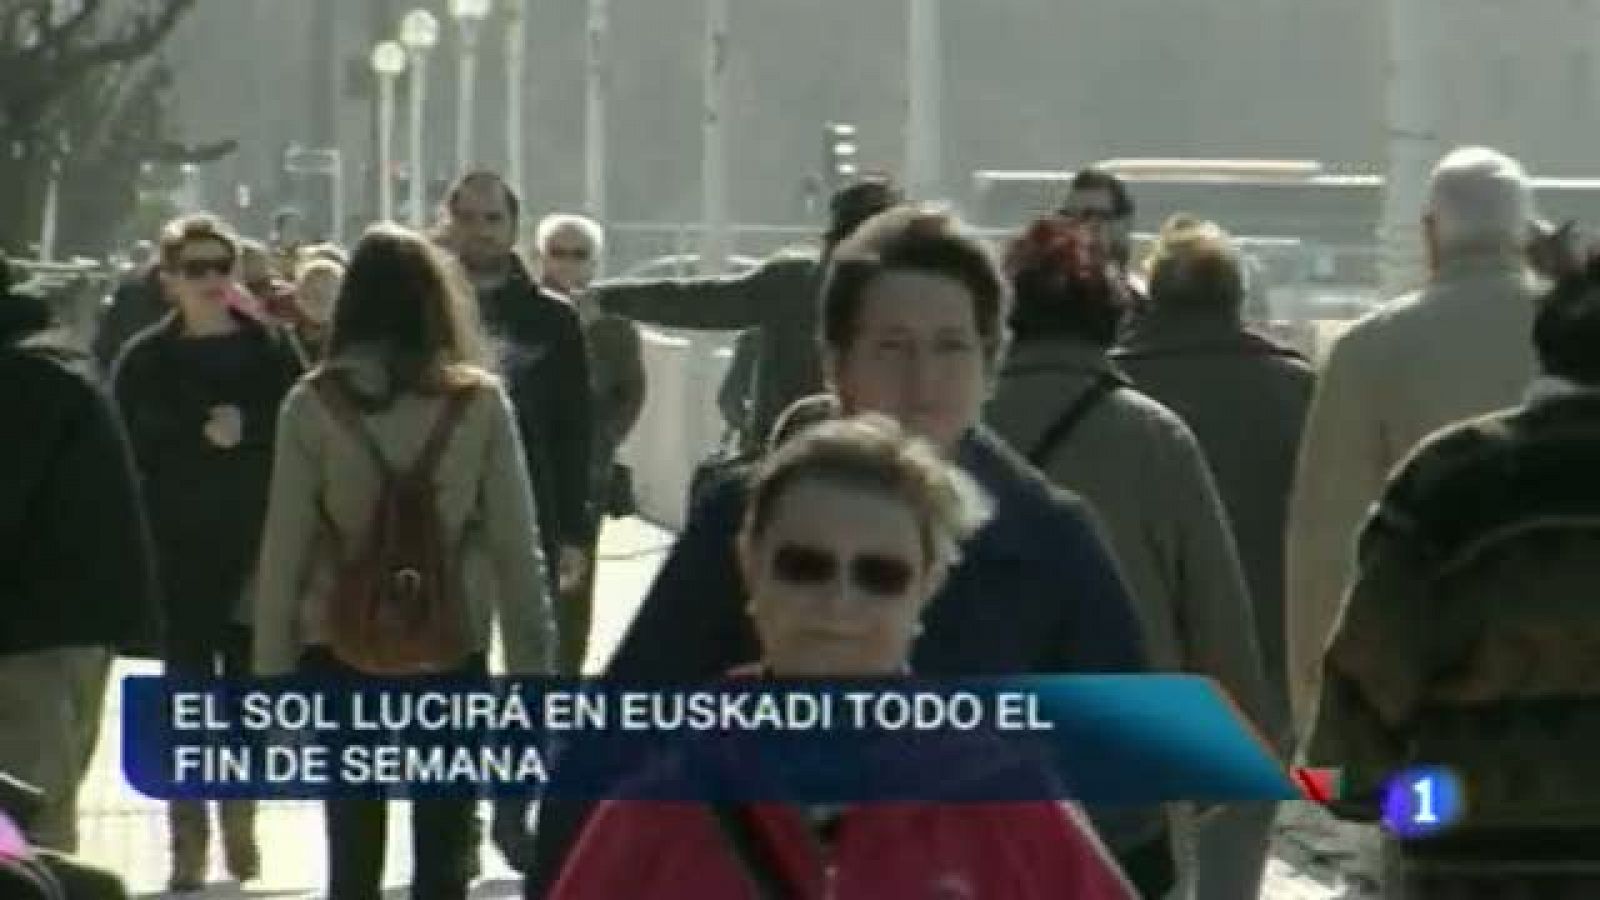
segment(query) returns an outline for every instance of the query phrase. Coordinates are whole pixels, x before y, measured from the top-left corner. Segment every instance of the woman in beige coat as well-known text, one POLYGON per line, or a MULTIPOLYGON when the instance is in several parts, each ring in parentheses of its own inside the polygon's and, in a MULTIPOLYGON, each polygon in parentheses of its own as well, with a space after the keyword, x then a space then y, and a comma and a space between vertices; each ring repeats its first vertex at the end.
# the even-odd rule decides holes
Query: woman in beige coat
MULTIPOLYGON (((345 547, 359 547, 382 483, 374 451, 395 469, 411 466, 455 396, 459 414, 444 440, 433 476, 441 542, 455 551, 468 654, 445 675, 469 678, 486 676, 492 621, 498 620, 508 674, 547 675, 553 654, 553 630, 529 480, 507 396, 495 378, 479 367, 481 338, 469 297, 439 252, 416 234, 386 225, 369 232, 359 243, 334 308, 327 361, 290 392, 281 411, 255 607, 254 663, 257 675, 348 675, 353 670, 331 651, 327 597, 335 566, 328 531, 345 547), (356 413, 354 423, 340 417, 317 389, 320 379, 335 379, 356 413)), ((471 800, 433 800, 414 804, 415 897, 465 898, 477 840, 471 800)), ((384 803, 341 799, 326 803, 330 896, 341 898, 378 897, 384 856, 384 803)))
MULTIPOLYGON (((1217 680, 1264 733, 1271 727, 1270 706, 1249 598, 1230 527, 1203 452, 1185 423, 1171 410, 1127 385, 1106 358, 1126 306, 1103 261, 1093 258, 1092 246, 1064 220, 1048 219, 1035 224, 1007 255, 1016 304, 1011 321, 1016 338, 986 412, 986 420, 1056 484, 1079 494, 1100 513, 1132 593, 1156 668, 1207 675, 1217 680), (1070 418, 1077 421, 1064 433, 1059 424, 1070 418)), ((1180 828, 1180 843, 1192 842, 1194 831, 1180 828)))

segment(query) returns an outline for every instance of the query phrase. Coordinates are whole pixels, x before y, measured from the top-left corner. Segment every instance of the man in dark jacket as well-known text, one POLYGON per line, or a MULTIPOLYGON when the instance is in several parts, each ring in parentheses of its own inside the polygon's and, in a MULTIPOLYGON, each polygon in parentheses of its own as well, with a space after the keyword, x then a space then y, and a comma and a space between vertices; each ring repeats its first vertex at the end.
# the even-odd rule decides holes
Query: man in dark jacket
POLYGON ((113 648, 153 644, 159 623, 154 594, 152 556, 127 442, 107 399, 95 385, 86 363, 33 341, 51 322, 43 300, 11 291, 6 270, 0 262, 0 421, 5 432, 0 444, 0 620, 0 769, 43 788, 45 796, 30 836, 35 843, 70 852, 76 845, 76 793, 93 754, 113 648))
MULTIPOLYGON (((1313 385, 1312 368, 1294 351, 1245 327, 1243 320, 1244 283, 1240 260, 1225 232, 1210 223, 1195 223, 1180 231, 1163 230, 1163 242, 1152 270, 1150 306, 1113 355, 1120 367, 1145 392, 1178 414, 1199 440, 1226 508, 1244 569, 1269 691, 1263 726, 1273 732, 1281 751, 1289 751, 1287 676, 1285 656, 1284 545, 1288 504, 1300 434, 1313 385)), ((1259 894, 1274 812, 1273 805, 1234 807, 1209 821, 1199 834, 1196 900, 1227 900, 1259 894)))
POLYGON ((442 242, 455 254, 475 287, 485 323, 498 346, 501 373, 515 408, 535 497, 547 571, 557 574, 555 590, 581 577, 585 559, 585 535, 588 529, 593 432, 591 388, 588 356, 579 316, 567 301, 539 286, 514 250, 521 204, 513 189, 495 172, 476 170, 463 175, 447 194, 442 242))
POLYGON ((763 446, 779 416, 794 402, 823 390, 816 338, 818 276, 836 246, 862 222, 900 201, 900 191, 885 178, 865 178, 838 191, 831 201, 831 223, 824 236, 820 259, 792 252, 776 255, 749 273, 736 278, 601 282, 592 289, 602 308, 628 318, 660 326, 700 330, 757 330, 754 337, 738 342, 742 356, 736 359, 720 403, 725 412, 743 406, 743 419, 728 423, 739 433, 741 450, 749 451, 763 446))
POLYGON ((1228 235, 1212 223, 1195 222, 1178 232, 1165 230, 1151 273, 1151 304, 1148 314, 1124 338, 1112 357, 1140 389, 1180 415, 1201 444, 1227 509, 1245 571, 1278 724, 1287 726, 1284 590, 1284 545, 1287 511, 1300 435, 1315 380, 1312 368, 1298 352, 1245 326, 1242 316, 1244 285, 1240 259, 1228 235))
POLYGON ((1600 897, 1600 785, 1593 777, 1593 748, 1600 744, 1600 702, 1595 693, 1595 648, 1600 645, 1600 609, 1594 601, 1600 573, 1600 352, 1600 256, 1563 278, 1540 303, 1532 332, 1541 371, 1520 406, 1450 426, 1422 442, 1395 471, 1360 534, 1358 565, 1324 662, 1321 695, 1307 756, 1310 765, 1343 767, 1344 802, 1333 807, 1342 816, 1369 821, 1400 798, 1431 791, 1404 818, 1406 824, 1424 824, 1429 812, 1450 830, 1423 840, 1392 843, 1385 887, 1411 900, 1463 897, 1600 897), (1463 815, 1440 795, 1442 784, 1386 783, 1396 772, 1422 764, 1449 767, 1469 796, 1463 815))

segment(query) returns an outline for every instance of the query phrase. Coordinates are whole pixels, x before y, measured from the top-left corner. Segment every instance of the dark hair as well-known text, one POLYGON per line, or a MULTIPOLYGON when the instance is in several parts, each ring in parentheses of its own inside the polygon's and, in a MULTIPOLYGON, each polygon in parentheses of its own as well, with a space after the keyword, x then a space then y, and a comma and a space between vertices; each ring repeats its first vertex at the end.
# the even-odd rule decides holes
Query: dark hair
POLYGON ((1586 386, 1600 387, 1600 254, 1592 250, 1582 265, 1562 277, 1541 299, 1534 322, 1532 337, 1542 370, 1548 375, 1586 386))
POLYGON ((1004 279, 986 246, 949 213, 900 205, 863 222, 852 237, 840 244, 831 258, 821 291, 821 339, 836 352, 847 351, 856 336, 866 290, 881 275, 890 271, 907 270, 945 277, 963 285, 971 295, 975 325, 983 341, 986 360, 991 366, 997 361, 1006 337, 1004 324, 1009 299, 1004 279))
POLYGON ((852 234, 866 221, 882 212, 903 202, 903 194, 888 174, 873 174, 859 179, 835 192, 830 201, 830 226, 823 238, 828 249, 834 247, 852 234))
POLYGON ((239 240, 229 227, 219 218, 210 214, 195 214, 174 219, 163 227, 159 241, 161 267, 170 270, 178 266, 184 248, 191 244, 203 242, 215 242, 224 248, 231 263, 236 262, 240 251, 239 240))
POLYGON ((520 198, 516 191, 498 172, 488 169, 472 169, 461 174, 447 190, 444 204, 446 211, 453 213, 459 201, 461 193, 470 187, 482 183, 489 183, 499 187, 503 193, 513 227, 520 223, 520 198))
POLYGON ((1106 170, 1093 166, 1087 166, 1077 171, 1070 183, 1068 193, 1090 190, 1107 190, 1113 199, 1113 212, 1117 218, 1131 218, 1136 213, 1133 200, 1125 184, 1120 177, 1106 170))
POLYGON ((939 452, 924 440, 910 435, 896 421, 876 413, 815 424, 773 452, 755 473, 742 523, 741 541, 759 540, 769 525, 779 500, 793 485, 810 479, 873 492, 902 501, 916 515, 926 559, 931 565, 953 562, 957 546, 975 531, 989 512, 984 496, 959 469, 943 459, 939 452))
POLYGON ((369 229, 358 242, 336 299, 328 339, 328 357, 333 358, 357 348, 375 350, 388 372, 388 393, 377 402, 385 406, 404 390, 428 392, 482 376, 470 368, 483 365, 486 356, 476 310, 462 279, 442 252, 419 234, 393 224, 379 224, 369 229))
POLYGON ((1078 336, 1099 345, 1111 345, 1115 340, 1128 303, 1116 279, 1108 272, 1109 264, 1097 242, 1081 224, 1057 215, 1037 218, 1008 248, 1004 267, 1011 281, 1014 299, 1010 325, 1018 341, 1054 336, 1078 336))

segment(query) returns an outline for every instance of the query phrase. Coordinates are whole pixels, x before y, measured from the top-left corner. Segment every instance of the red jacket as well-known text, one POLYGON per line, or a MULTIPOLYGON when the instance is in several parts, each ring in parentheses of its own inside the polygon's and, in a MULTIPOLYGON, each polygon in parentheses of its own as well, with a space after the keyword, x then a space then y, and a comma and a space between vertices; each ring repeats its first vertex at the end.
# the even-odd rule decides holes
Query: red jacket
MULTIPOLYGON (((800 887, 803 900, 1044 900, 1135 900, 1136 896, 1084 820, 1061 804, 1042 802, 974 805, 873 804, 847 808, 839 825, 832 850, 825 850, 798 809, 774 805, 750 806, 752 824, 789 883, 800 887)), ((752 890, 739 862, 711 813, 695 804, 615 801, 602 805, 581 836, 552 894, 553 900, 692 898, 699 900, 749 900, 752 890)))

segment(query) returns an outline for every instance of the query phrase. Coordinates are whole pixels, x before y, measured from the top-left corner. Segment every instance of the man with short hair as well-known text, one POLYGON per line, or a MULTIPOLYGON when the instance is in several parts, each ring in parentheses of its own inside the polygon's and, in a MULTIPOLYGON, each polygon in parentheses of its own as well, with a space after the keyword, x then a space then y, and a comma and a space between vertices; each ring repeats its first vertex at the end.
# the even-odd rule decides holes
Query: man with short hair
POLYGON ((901 201, 901 192, 887 177, 866 177, 839 190, 831 200, 831 221, 822 238, 821 256, 790 252, 777 254, 749 273, 733 278, 600 282, 593 290, 601 307, 610 312, 660 326, 700 330, 752 329, 753 337, 740 341, 740 352, 730 372, 733 379, 723 387, 723 408, 743 417, 729 423, 739 434, 741 449, 751 453, 764 446, 778 418, 793 402, 822 391, 823 385, 816 333, 818 282, 834 247, 866 220, 901 201))
POLYGON ((1594 691, 1595 648, 1600 645, 1600 610, 1593 601, 1600 578, 1600 387, 1600 257, 1559 280, 1541 302, 1531 330, 1540 372, 1515 408, 1489 414, 1432 434, 1399 466, 1367 518, 1346 606, 1328 649, 1308 764, 1342 767, 1344 790, 1334 812, 1368 822, 1378 817, 1386 790, 1416 791, 1415 783, 1385 787, 1394 774, 1419 765, 1447 767, 1467 792, 1464 813, 1432 782, 1434 813, 1450 830, 1423 841, 1389 841, 1388 895, 1417 900, 1463 897, 1600 897, 1600 789, 1592 775, 1592 750, 1600 741, 1600 701, 1594 691))
POLYGON ((1141 314, 1147 304, 1144 284, 1130 268, 1132 249, 1132 231, 1135 214, 1134 200, 1122 179, 1108 170, 1093 166, 1078 169, 1070 183, 1067 195, 1058 211, 1059 215, 1090 226, 1118 274, 1132 307, 1129 312, 1131 318, 1141 314))
POLYGON ((1355 535, 1366 510, 1379 496, 1392 469, 1423 437, 1453 422, 1514 405, 1534 373, 1534 357, 1526 339, 1533 317, 1535 284, 1524 255, 1534 208, 1529 176, 1517 161, 1486 147, 1463 147, 1444 156, 1431 177, 1422 224, 1431 272, 1427 286, 1362 318, 1334 343, 1314 393, 1300 450, 1288 524, 1286 605, 1288 682, 1295 723, 1303 729, 1310 719, 1324 648, 1340 606, 1346 577, 1354 563, 1355 535))
MULTIPOLYGON (((1284 681, 1283 536, 1297 448, 1314 381, 1312 367, 1296 352, 1245 325, 1245 289, 1242 259, 1230 236, 1215 223, 1173 218, 1163 227, 1161 243, 1150 267, 1150 306, 1112 356, 1139 389, 1176 412, 1192 430, 1215 477, 1244 568, 1257 636, 1270 690, 1270 711, 1260 722, 1280 751, 1291 748, 1284 681)), ((1258 897, 1276 804, 1231 805, 1205 821, 1198 837, 1195 900, 1232 900, 1258 897)))
POLYGON ((463 174, 446 194, 441 242, 456 255, 475 289, 485 325, 500 347, 499 368, 515 408, 536 500, 543 549, 554 589, 578 579, 584 567, 583 535, 587 529, 592 437, 591 393, 588 357, 578 315, 567 301, 540 286, 515 252, 521 202, 512 188, 495 171, 475 170, 463 174))
POLYGON ((563 594, 557 608, 560 642, 558 672, 567 677, 580 677, 587 650, 592 617, 595 559, 603 516, 620 513, 615 495, 624 487, 616 466, 616 452, 636 423, 644 405, 646 387, 641 342, 635 325, 624 318, 603 312, 587 289, 594 277, 604 238, 599 224, 584 216, 560 214, 544 217, 536 228, 534 249, 539 280, 544 287, 570 297, 583 328, 589 355, 593 420, 589 514, 580 540, 587 560, 582 572, 563 594))

